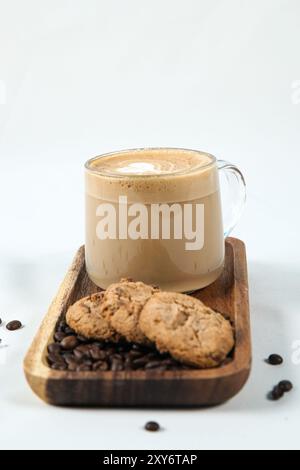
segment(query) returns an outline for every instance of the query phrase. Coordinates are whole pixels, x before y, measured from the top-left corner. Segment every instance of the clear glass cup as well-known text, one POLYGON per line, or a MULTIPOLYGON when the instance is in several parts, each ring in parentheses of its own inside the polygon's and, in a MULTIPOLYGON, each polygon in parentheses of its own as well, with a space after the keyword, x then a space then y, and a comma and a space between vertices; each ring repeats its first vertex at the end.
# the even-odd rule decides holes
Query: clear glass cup
POLYGON ((164 148, 146 148, 120 151, 95 157, 85 163, 86 193, 86 240, 85 251, 87 272, 94 283, 103 288, 126 277, 157 285, 165 290, 185 292, 205 287, 215 281, 222 271, 224 263, 224 241, 235 225, 241 214, 246 198, 245 182, 242 174, 237 167, 230 163, 217 159, 208 153, 195 150, 164 148), (219 176, 220 171, 225 175, 224 181, 227 186, 226 197, 221 203, 219 176))

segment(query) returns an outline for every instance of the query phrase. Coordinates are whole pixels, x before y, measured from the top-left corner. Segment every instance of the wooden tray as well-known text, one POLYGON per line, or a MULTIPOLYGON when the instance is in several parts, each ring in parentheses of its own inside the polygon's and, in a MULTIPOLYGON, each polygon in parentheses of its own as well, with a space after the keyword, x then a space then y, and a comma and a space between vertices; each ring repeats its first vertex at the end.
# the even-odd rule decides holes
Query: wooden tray
POLYGON ((226 241, 226 259, 224 271, 218 280, 211 285, 193 294, 214 309, 229 316, 235 325, 236 344, 230 361, 217 368, 202 370, 157 371, 153 370, 141 371, 80 371, 76 372, 52 370, 46 363, 46 347, 52 340, 55 326, 58 319, 65 315, 67 308, 78 299, 99 290, 89 279, 85 270, 84 247, 80 248, 28 352, 24 362, 25 375, 31 388, 40 398, 48 403, 56 405, 99 406, 191 406, 214 405, 224 402, 239 392, 249 376, 251 360, 247 273, 245 247, 242 241, 229 237, 226 241))

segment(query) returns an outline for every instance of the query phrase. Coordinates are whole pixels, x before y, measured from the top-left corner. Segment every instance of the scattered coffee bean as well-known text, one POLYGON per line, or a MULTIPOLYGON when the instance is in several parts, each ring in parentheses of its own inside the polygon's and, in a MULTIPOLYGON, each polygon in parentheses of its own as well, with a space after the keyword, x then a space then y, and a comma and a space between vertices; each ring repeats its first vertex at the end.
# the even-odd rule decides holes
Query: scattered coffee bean
POLYGON ((270 364, 271 365, 279 365, 283 363, 283 359, 280 355, 276 354, 271 354, 268 358, 266 362, 270 364))
POLYGON ((60 343, 62 348, 68 350, 74 349, 78 344, 78 340, 77 340, 76 336, 72 335, 68 336, 66 336, 66 337, 62 339, 61 343, 60 343))
POLYGON ((288 392, 293 389, 293 384, 288 380, 283 380, 278 383, 278 387, 284 392, 288 392))
POLYGON ((276 385, 270 393, 269 391, 268 398, 271 400, 276 401, 280 399, 284 394, 284 392, 277 384, 277 387, 276 385))
POLYGON ((2 323, 2 319, 0 317, 0 326, 2 323))
POLYGON ((145 430, 149 431, 154 432, 158 431, 160 428, 159 424, 157 422, 153 421, 150 421, 145 424, 145 430))
POLYGON ((13 331, 21 328, 22 327, 22 323, 21 322, 17 320, 14 320, 7 323, 6 328, 11 331, 13 331))

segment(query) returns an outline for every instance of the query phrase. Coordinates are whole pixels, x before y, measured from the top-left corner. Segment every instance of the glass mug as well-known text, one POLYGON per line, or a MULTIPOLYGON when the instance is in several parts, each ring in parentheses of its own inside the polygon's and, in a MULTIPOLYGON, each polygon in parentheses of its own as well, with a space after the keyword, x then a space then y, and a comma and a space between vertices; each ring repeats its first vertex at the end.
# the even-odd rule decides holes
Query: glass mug
POLYGON ((86 237, 85 252, 87 272, 92 281, 103 289, 125 277, 157 285, 162 289, 171 291, 186 292, 205 287, 215 281, 222 271, 224 263, 225 245, 224 241, 235 225, 243 208, 246 194, 244 177, 239 169, 230 163, 218 160, 208 153, 195 150, 164 148, 147 148, 120 151, 99 156, 91 159, 85 165, 86 195, 86 237), (224 173, 227 187, 227 196, 224 202, 224 229, 219 185, 219 172, 224 173))

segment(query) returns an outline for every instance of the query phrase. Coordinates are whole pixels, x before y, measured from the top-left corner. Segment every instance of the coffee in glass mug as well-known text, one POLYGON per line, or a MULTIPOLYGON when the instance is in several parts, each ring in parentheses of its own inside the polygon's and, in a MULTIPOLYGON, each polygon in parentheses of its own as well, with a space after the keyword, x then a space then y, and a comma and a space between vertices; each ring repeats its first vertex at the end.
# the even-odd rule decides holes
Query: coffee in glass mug
POLYGON ((86 242, 85 246, 86 268, 89 276, 96 285, 105 288, 113 282, 118 282, 122 277, 157 285, 163 290, 186 292, 205 287, 215 281, 221 273, 224 265, 224 240, 234 226, 241 212, 245 199, 245 183, 241 172, 232 164, 218 160, 213 156, 205 152, 194 150, 166 148, 147 148, 115 152, 93 158, 85 164, 86 192, 86 242), (219 177, 220 170, 226 173, 230 201, 226 201, 226 228, 223 227, 219 177))

